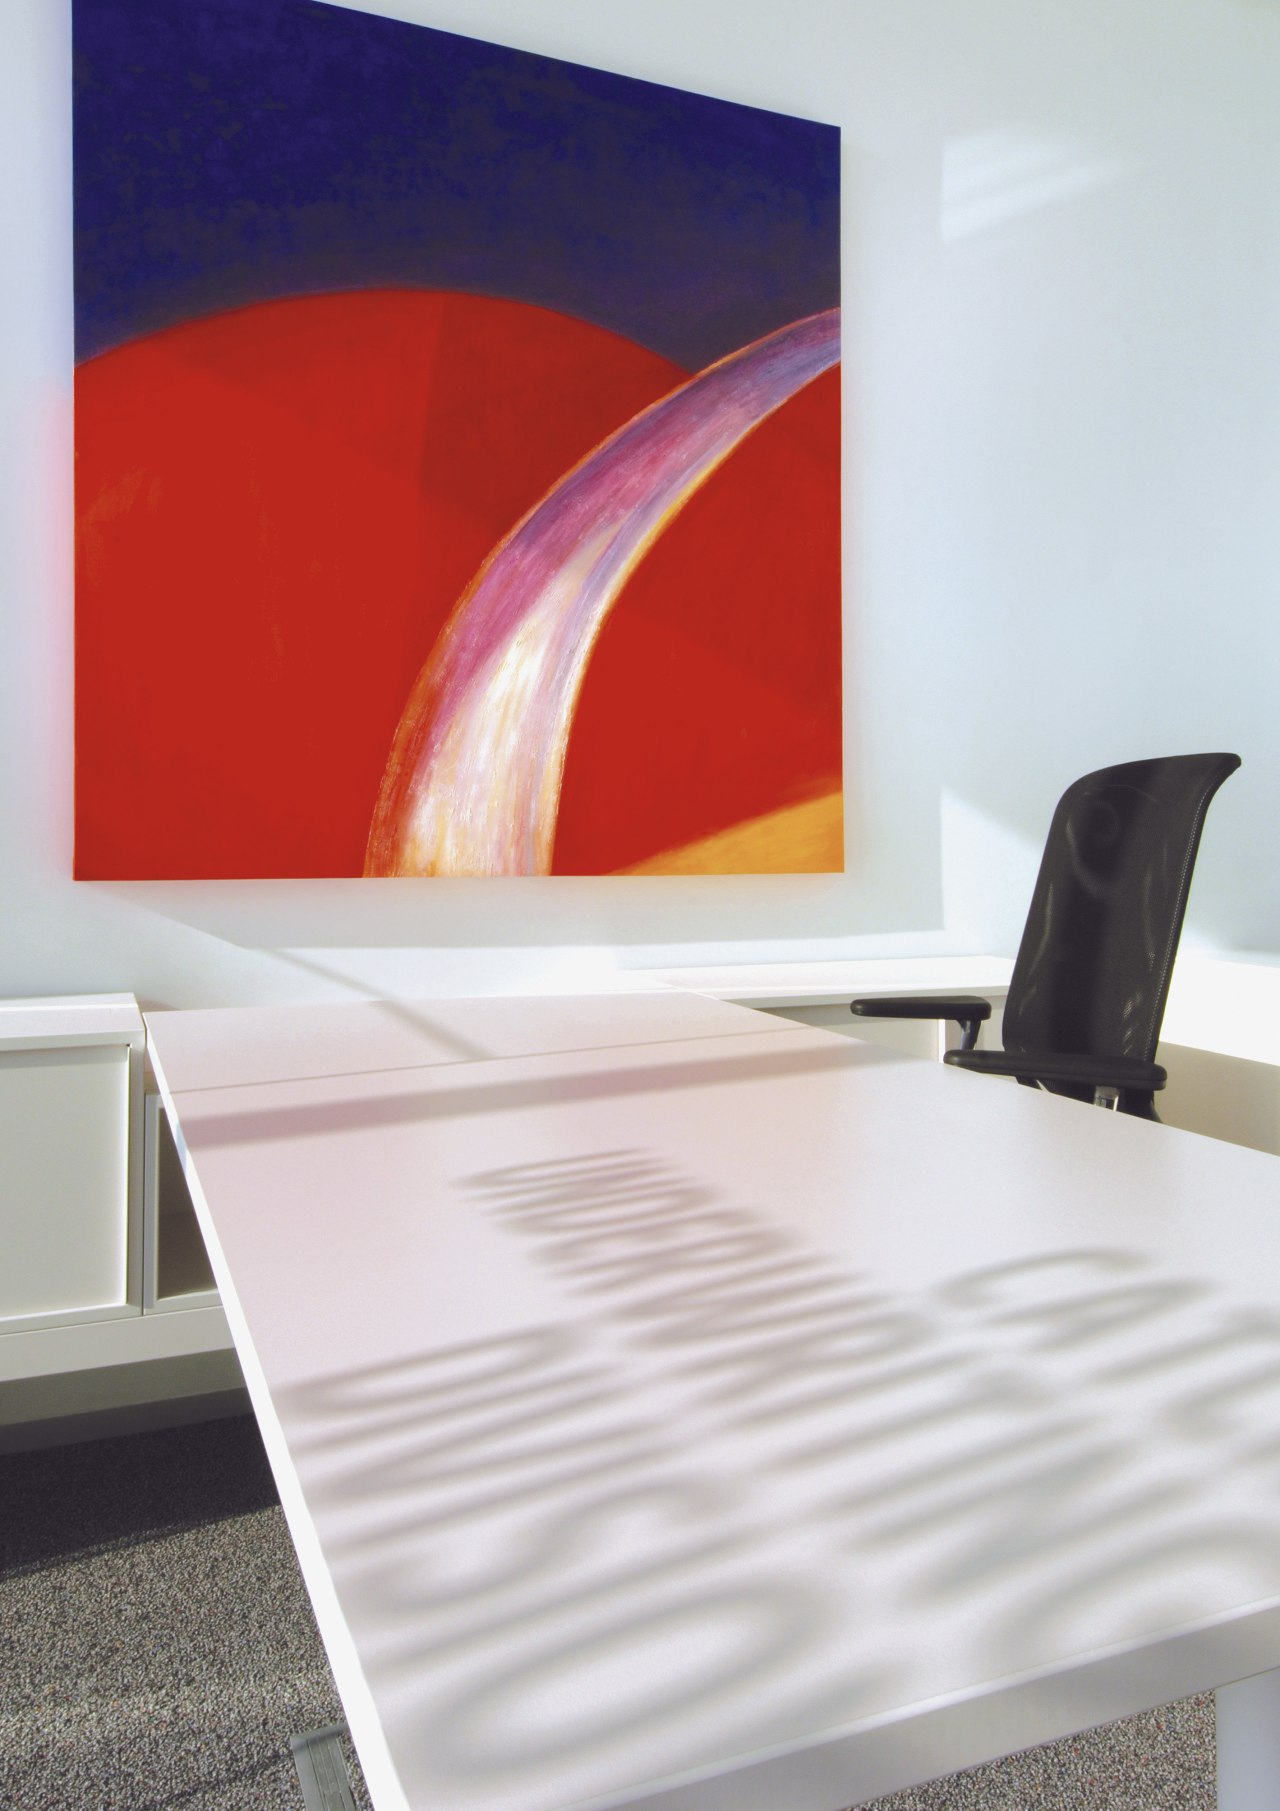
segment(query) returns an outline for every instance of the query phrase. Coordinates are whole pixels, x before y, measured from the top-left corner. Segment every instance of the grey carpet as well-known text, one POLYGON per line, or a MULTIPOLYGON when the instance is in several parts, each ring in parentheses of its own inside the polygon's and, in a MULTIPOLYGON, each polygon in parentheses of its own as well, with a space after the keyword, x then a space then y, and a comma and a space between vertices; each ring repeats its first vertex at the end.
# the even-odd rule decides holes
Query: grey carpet
MULTIPOLYGON (((341 1711, 253 1420, 236 1419, 0 1458, 0 1808, 14 1811, 302 1811, 303 1803, 288 1745, 289 1735, 337 1721, 341 1711)), ((356 1803, 369 1805, 361 1781, 356 1803)))
MULTIPOLYGON (((15 1811, 303 1811, 287 1737, 340 1719, 341 1710, 252 1419, 240 1418, 0 1458, 0 1809, 15 1811)), ((1213 1701, 1202 1697, 875 1802, 867 1811, 1214 1811, 1213 1701)), ((357 1805, 370 1803, 351 1756, 357 1805)))

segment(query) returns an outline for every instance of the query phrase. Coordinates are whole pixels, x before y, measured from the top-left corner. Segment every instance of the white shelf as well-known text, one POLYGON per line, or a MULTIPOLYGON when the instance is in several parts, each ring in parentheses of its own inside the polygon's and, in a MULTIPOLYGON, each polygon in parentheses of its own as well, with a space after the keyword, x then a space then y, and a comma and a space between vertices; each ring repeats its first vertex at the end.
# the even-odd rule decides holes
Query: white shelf
POLYGON ((178 1313, 218 1306, 219 1296, 159 1094, 148 1092, 145 1102, 143 1309, 149 1315, 178 1313))
POLYGON ((847 1004, 854 996, 999 991, 1006 990, 1013 966, 1010 958, 976 955, 960 956, 703 966, 655 970, 653 975, 672 986, 738 1004, 773 1007, 847 1004))

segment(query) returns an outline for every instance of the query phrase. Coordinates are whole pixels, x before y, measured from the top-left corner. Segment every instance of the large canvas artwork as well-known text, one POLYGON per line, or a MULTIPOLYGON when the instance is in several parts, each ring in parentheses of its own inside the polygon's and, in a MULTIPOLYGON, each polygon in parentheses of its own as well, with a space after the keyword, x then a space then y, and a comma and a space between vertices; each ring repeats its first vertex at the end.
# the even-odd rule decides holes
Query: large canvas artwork
POLYGON ((839 146, 834 128, 309 0, 74 0, 76 424, 76 874, 97 879, 834 871, 843 867, 839 538, 839 146))

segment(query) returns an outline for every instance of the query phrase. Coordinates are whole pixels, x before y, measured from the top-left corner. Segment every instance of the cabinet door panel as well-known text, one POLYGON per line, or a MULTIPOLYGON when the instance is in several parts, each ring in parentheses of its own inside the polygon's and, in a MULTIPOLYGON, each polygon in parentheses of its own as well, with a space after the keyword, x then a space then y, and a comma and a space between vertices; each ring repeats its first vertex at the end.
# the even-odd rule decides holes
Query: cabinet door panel
POLYGON ((128 1219, 129 1048, 119 1045, 0 1052, 0 1322, 79 1311, 119 1309, 127 1297, 128 1219))

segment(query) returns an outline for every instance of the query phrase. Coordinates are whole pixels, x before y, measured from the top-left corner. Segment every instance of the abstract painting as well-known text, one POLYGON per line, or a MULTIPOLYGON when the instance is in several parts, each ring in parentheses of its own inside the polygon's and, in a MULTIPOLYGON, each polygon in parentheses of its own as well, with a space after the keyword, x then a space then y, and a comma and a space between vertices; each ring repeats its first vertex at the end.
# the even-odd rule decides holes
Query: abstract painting
POLYGON ((312 0, 73 0, 76 391, 76 876, 91 879, 819 872, 842 869, 838 132, 833 127, 312 0))

